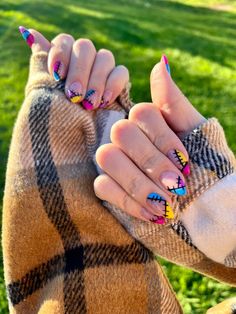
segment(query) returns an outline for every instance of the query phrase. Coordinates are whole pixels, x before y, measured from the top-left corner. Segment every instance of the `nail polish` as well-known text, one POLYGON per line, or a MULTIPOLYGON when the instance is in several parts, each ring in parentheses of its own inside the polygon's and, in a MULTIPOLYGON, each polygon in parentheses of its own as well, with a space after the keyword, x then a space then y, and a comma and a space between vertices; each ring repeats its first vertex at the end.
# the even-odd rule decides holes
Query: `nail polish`
POLYGON ((72 103, 77 103, 81 102, 82 98, 82 86, 79 82, 76 82, 72 83, 69 87, 67 91, 67 94, 69 98, 72 103))
POLYGON ((56 81, 60 81, 62 77, 62 72, 63 66, 62 62, 58 60, 58 61, 55 62, 53 68, 53 76, 56 81))
POLYGON ((91 90, 88 90, 83 101, 82 100, 83 107, 87 110, 92 110, 94 106, 94 105, 96 102, 96 91, 93 89, 89 89, 91 90))
POLYGON ((166 66, 166 68, 169 74, 171 75, 170 66, 167 58, 164 54, 162 57, 162 58, 166 66))
POLYGON ((169 158, 184 175, 189 176, 190 174, 190 167, 188 159, 185 156, 182 152, 176 149, 175 149, 168 152, 167 155, 169 158))
POLYGON ((22 35, 22 36, 30 48, 31 48, 34 42, 34 37, 25 27, 21 26, 19 26, 19 30, 22 35))
POLYGON ((166 222, 164 217, 162 216, 158 216, 154 215, 150 220, 152 222, 156 224, 162 225, 166 223, 164 222, 166 222))
POLYGON ((160 180, 164 187, 170 192, 176 195, 182 196, 186 195, 187 192, 185 184, 181 177, 175 173, 170 171, 165 171, 167 172, 163 172, 160 177, 160 180))
POLYGON ((108 90, 106 90, 103 95, 102 98, 101 102, 99 106, 99 108, 104 108, 108 105, 109 105, 110 102, 112 97, 112 92, 108 90))
POLYGON ((174 214, 172 209, 168 202, 161 196, 158 194, 154 192, 152 193, 150 193, 147 197, 147 203, 152 206, 153 209, 156 210, 158 209, 163 211, 163 216, 169 219, 170 219, 174 218, 174 214))

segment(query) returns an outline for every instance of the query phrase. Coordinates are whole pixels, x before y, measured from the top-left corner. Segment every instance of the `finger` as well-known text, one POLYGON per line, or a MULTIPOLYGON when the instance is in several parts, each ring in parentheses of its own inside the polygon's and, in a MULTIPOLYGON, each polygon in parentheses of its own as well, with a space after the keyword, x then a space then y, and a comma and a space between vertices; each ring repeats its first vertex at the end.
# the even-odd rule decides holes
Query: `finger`
POLYGON ((96 153, 96 159, 98 164, 104 171, 107 174, 115 181, 125 190, 127 194, 141 204, 145 208, 147 208, 150 212, 159 216, 163 216, 167 218, 173 218, 173 213, 172 209, 170 205, 171 200, 170 196, 153 183, 149 178, 145 176, 143 172, 139 170, 135 164, 118 148, 112 144, 106 144, 99 147, 96 153))
POLYGON ((121 209, 130 215, 139 219, 146 221, 150 221, 156 224, 164 224, 166 219, 162 216, 158 216, 153 214, 145 208, 143 207, 131 197, 109 176, 105 174, 102 174, 95 179, 94 184, 94 190, 97 197, 110 203, 121 209))
POLYGON ((113 103, 120 94, 125 87, 129 81, 129 73, 128 69, 124 66, 122 65, 118 65, 120 66, 115 67, 108 77, 100 106, 98 107, 102 108, 106 107, 110 104, 113 103))
POLYGON ((103 94, 108 75, 109 75, 115 65, 115 60, 113 55, 111 51, 104 49, 102 49, 98 51, 98 52, 95 59, 92 70, 90 74, 86 95, 83 101, 83 104, 84 108, 91 110, 91 109, 95 109, 99 106, 101 102, 101 98, 103 94))
POLYGON ((153 101, 161 111, 166 121, 171 128, 174 132, 178 133, 178 136, 183 137, 192 130, 206 120, 192 105, 177 86, 171 77, 168 71, 170 67, 167 58, 163 56, 160 62, 155 65, 151 73, 151 93, 153 101))
POLYGON ((72 36, 68 34, 60 34, 54 38, 51 43, 52 45, 49 53, 48 60, 48 65, 49 73, 53 76, 56 81, 58 81, 65 78, 67 74, 69 65, 71 52, 74 40, 72 36))
MULTIPOLYGON (((141 103, 131 108, 129 115, 129 120, 137 125, 156 148, 171 160, 176 167, 185 175, 190 175, 189 159, 188 154, 184 146, 180 140, 174 132, 170 129, 162 115, 160 111, 156 106, 150 103, 141 103)), ((184 194, 184 190, 180 189, 179 192, 184 194)), ((182 176, 179 177, 184 181, 182 176)), ((156 174, 158 172, 153 172, 156 174)), ((133 139, 132 142, 133 145, 133 139)))
POLYGON ((37 31, 33 29, 27 29, 23 26, 19 26, 19 30, 22 35, 22 36, 26 42, 32 50, 32 53, 34 53, 42 51, 48 52, 49 51, 51 47, 51 43, 40 33, 37 31))
POLYGON ((145 174, 158 186, 166 193, 180 195, 186 195, 186 188, 183 176, 181 173, 173 164, 160 150, 156 148, 145 134, 133 123, 128 120, 120 120, 113 125, 111 132, 111 138, 112 142, 124 152, 137 166, 145 174))
POLYGON ((88 39, 78 39, 74 44, 72 50, 69 68, 65 88, 65 92, 68 98, 74 103, 80 103, 83 99, 86 91, 89 78, 91 71, 96 55, 96 50, 92 42, 88 39))

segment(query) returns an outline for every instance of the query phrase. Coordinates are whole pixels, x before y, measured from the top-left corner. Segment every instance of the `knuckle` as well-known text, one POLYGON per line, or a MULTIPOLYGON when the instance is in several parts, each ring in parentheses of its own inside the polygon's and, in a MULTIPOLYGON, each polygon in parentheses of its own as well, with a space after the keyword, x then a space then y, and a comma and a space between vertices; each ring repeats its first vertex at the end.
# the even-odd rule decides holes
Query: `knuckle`
POLYGON ((98 164, 103 169, 108 162, 112 158, 113 154, 116 154, 116 150, 113 144, 109 143, 110 144, 105 144, 100 146, 96 151, 95 156, 95 158, 98 164))
POLYGON ((123 210, 129 213, 130 211, 130 203, 131 199, 129 195, 125 193, 124 194, 124 195, 121 201, 121 206, 123 210))
POLYGON ((140 163, 141 169, 148 173, 153 173, 157 172, 156 170, 160 164, 160 159, 157 154, 152 154, 154 155, 148 155, 150 156, 145 155, 141 158, 140 163))
POLYGON ((140 193, 141 188, 142 186, 143 180, 140 179, 140 177, 134 177, 132 178, 131 178, 128 184, 127 190, 129 194, 130 195, 135 199, 140 193))
POLYGON ((110 50, 102 48, 102 49, 99 50, 97 54, 104 57, 108 59, 110 59, 114 60, 114 56, 112 52, 110 50))
POLYGON ((90 49, 94 51, 96 51, 95 47, 93 43, 90 39, 82 38, 78 39, 77 39, 74 44, 75 49, 90 49))
POLYGON ((123 140, 121 139, 125 136, 127 136, 127 134, 131 129, 132 125, 131 125, 130 121, 126 120, 127 119, 122 119, 113 124, 110 135, 111 135, 111 139, 112 141, 119 140, 123 140))

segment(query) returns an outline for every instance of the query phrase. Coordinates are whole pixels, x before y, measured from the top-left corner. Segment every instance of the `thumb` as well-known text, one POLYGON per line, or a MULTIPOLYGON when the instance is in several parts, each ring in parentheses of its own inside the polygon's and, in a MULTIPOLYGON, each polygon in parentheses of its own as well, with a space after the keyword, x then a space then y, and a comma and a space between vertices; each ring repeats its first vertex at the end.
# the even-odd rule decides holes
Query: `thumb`
POLYGON ((155 65, 151 73, 150 81, 151 89, 152 100, 154 104, 158 107, 167 123, 170 127, 179 137, 183 137, 195 128, 206 120, 192 105, 177 86, 170 76, 170 67, 166 56, 162 56, 161 61, 155 65))

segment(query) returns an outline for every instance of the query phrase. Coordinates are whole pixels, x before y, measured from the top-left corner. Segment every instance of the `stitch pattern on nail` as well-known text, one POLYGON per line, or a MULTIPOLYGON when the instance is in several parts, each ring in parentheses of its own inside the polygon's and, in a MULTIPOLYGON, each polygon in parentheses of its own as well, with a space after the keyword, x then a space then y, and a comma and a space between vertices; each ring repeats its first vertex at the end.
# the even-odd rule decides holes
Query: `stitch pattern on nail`
POLYGON ((60 61, 56 61, 53 68, 53 75, 55 80, 58 81, 61 79, 60 73, 62 64, 60 61))
POLYGON ((31 49, 31 47, 34 42, 34 37, 25 27, 21 26, 19 26, 19 30, 22 35, 22 36, 27 43, 30 47, 31 49))
POLYGON ((68 95, 71 101, 71 102, 76 103, 80 102, 82 98, 82 94, 81 93, 77 93, 74 91, 70 89, 68 89, 68 95))
POLYGON ((103 108, 107 106, 109 103, 109 101, 104 101, 104 99, 102 96, 101 102, 99 106, 99 108, 103 108))
POLYGON ((93 102, 92 97, 95 93, 96 91, 92 89, 88 91, 87 92, 84 99, 82 103, 84 104, 82 105, 86 108, 84 109, 90 110, 92 109, 94 105, 93 102))
POLYGON ((181 178, 182 177, 178 176, 176 184, 178 185, 171 188, 167 186, 167 189, 172 193, 177 195, 181 195, 182 196, 186 194, 186 188, 184 182, 181 178))
POLYGON ((157 202, 163 206, 164 206, 164 217, 171 219, 174 218, 174 214, 172 210, 172 209, 167 201, 162 197, 159 194, 155 193, 150 193, 147 198, 147 199, 152 206, 153 202, 155 204, 157 202))
POLYGON ((181 167, 182 167, 181 172, 186 175, 188 175, 190 172, 190 168, 188 160, 186 158, 183 153, 178 150, 175 149, 173 153, 175 158, 181 167))

